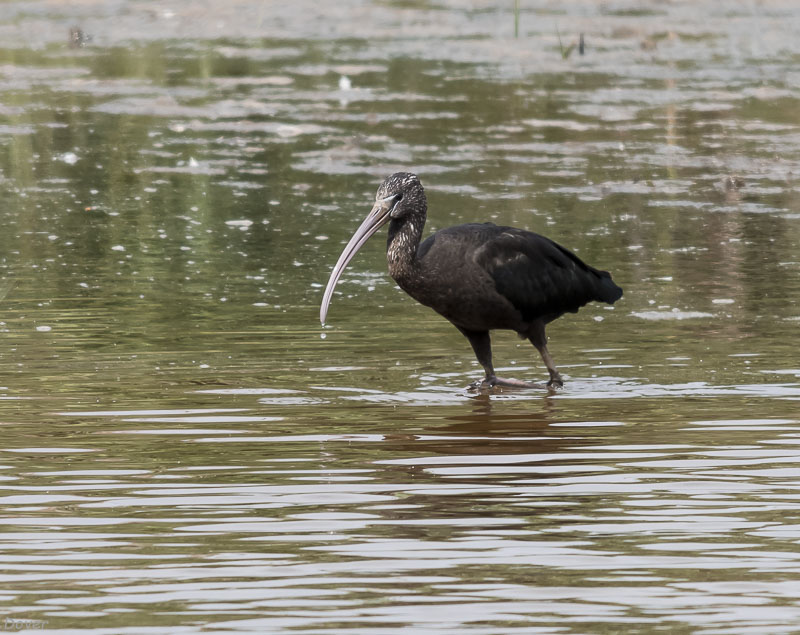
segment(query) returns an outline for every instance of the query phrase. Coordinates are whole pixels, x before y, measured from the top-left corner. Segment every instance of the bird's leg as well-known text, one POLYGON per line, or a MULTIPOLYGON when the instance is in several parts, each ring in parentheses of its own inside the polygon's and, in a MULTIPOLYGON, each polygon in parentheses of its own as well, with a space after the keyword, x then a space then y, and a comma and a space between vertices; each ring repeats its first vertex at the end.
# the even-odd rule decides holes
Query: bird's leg
POLYGON ((489 386, 493 386, 496 378, 492 362, 491 343, 490 336, 488 331, 471 331, 457 327, 462 334, 469 340, 478 361, 484 369, 485 373, 485 379, 481 382, 477 381, 470 385, 470 389, 485 384, 489 386))
POLYGON ((490 336, 488 331, 470 331, 457 327, 468 339, 475 353, 477 359, 484 369, 486 375, 484 381, 477 381, 470 385, 469 388, 490 387, 498 386, 520 388, 542 388, 542 384, 535 384, 513 379, 507 379, 496 377, 492 362, 491 343, 490 336))
POLYGON ((563 387, 563 380, 555 365, 553 360, 549 353, 546 344, 546 338, 544 324, 540 323, 536 323, 530 332, 528 338, 536 348, 540 354, 548 370, 550 378, 546 385, 549 387, 563 387))

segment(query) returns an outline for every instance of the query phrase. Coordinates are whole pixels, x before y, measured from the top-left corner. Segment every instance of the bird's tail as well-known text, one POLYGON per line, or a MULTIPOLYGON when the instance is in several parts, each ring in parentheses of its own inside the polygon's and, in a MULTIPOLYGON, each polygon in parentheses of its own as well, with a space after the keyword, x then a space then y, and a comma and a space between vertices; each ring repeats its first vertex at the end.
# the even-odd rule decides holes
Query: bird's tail
POLYGON ((623 294, 623 289, 614 283, 609 272, 605 271, 598 271, 599 277, 597 288, 597 300, 612 304, 621 298, 623 294))

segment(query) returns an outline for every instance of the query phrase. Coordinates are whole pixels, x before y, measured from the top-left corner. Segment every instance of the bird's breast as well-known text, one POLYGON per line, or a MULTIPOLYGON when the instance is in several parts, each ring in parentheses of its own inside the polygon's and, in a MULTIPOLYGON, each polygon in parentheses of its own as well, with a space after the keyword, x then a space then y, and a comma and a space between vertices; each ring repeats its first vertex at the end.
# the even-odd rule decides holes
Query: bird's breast
POLYGON ((498 294, 493 281, 483 270, 469 263, 453 264, 446 268, 441 268, 425 263, 409 276, 403 271, 393 276, 399 287, 420 303, 431 308, 456 325, 466 329, 477 330, 496 329, 522 329, 520 313, 505 298, 498 294))

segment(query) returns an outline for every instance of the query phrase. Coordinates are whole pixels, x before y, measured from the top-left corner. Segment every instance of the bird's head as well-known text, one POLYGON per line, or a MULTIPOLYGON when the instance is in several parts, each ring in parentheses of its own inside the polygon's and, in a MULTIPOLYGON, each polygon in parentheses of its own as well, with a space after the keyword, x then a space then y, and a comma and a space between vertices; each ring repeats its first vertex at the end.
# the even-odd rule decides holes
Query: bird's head
POLYGON ((413 173, 398 172, 385 179, 379 187, 376 194, 376 207, 380 205, 388 208, 389 219, 398 220, 402 219, 410 214, 417 213, 427 207, 424 189, 418 177, 413 173))
POLYGON ((425 214, 427 204, 423 187, 417 176, 410 173, 398 172, 385 179, 378 189, 372 209, 345 247, 333 269, 324 293, 320 311, 320 321, 324 324, 334 288, 346 266, 366 241, 390 220, 401 222, 416 215, 425 214))

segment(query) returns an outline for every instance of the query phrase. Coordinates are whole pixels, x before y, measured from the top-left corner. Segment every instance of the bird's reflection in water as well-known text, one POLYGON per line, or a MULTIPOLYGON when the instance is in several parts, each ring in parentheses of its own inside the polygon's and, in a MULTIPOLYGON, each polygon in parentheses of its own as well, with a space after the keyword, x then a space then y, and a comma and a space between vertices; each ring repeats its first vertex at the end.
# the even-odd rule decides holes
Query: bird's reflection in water
POLYGON ((393 454, 417 454, 422 450, 426 456, 501 456, 524 454, 553 453, 575 444, 576 440, 574 435, 565 436, 561 430, 550 428, 552 423, 561 421, 557 404, 548 398, 531 401, 531 408, 520 411, 517 402, 503 402, 487 392, 474 395, 458 407, 448 408, 437 417, 421 418, 419 409, 415 408, 395 416, 394 420, 399 429, 414 431, 400 434, 387 434, 384 438, 391 447, 393 454), (506 405, 514 405, 510 410, 506 405))

